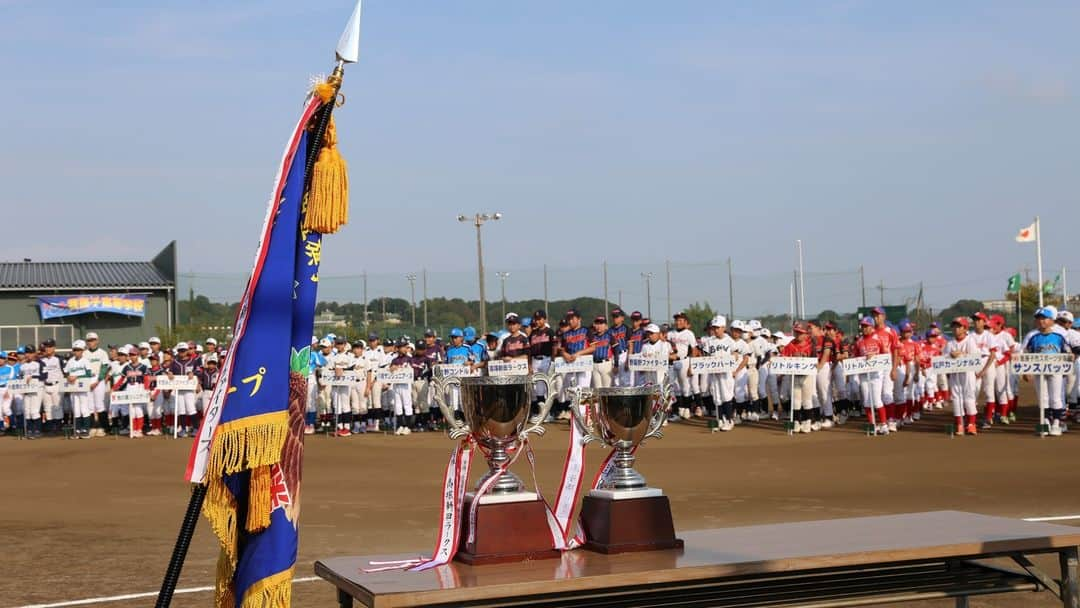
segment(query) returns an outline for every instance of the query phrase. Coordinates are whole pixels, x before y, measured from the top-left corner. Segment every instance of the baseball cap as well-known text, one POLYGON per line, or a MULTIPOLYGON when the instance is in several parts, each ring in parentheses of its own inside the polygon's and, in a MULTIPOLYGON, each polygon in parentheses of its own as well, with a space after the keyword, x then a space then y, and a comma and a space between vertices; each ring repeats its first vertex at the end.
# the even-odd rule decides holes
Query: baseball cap
POLYGON ((911 323, 907 321, 904 321, 900 323, 899 328, 901 332, 912 331, 913 328, 911 323))
POLYGON ((679 311, 673 315, 673 319, 676 319, 681 318, 686 319, 688 318, 685 312, 681 311, 679 311))
POLYGON ((829 330, 833 330, 838 329, 838 327, 835 323, 831 321, 828 321, 824 323, 823 328, 829 330))
POLYGON ((569 327, 569 323, 565 318, 559 320, 558 326, 561 328, 569 327))
POLYGON ((46 339, 46 340, 42 342, 42 345, 46 347, 54 347, 56 344, 54 339, 46 339))
POLYGON ((521 321, 519 316, 515 312, 510 312, 505 315, 504 320, 506 324, 512 323, 516 323, 520 324, 521 321))
POLYGON ((204 358, 204 364, 207 364, 212 363, 217 364, 218 362, 218 358, 216 354, 210 354, 205 357, 204 358))
POLYGON ((565 315, 565 318, 579 317, 580 319, 580 313, 577 309, 573 308, 569 309, 568 309, 565 315))
POLYGON ((347 342, 344 336, 334 336, 333 340, 335 344, 342 344, 347 343, 347 342))
POLYGON ((772 337, 781 340, 785 339, 787 337, 782 331, 778 330, 772 334, 772 337))
POLYGON ((139 349, 138 348, 134 346, 130 346, 128 350, 129 355, 134 355, 136 356, 140 353, 138 353, 139 349))
POLYGON ((148 339, 147 343, 152 344, 161 344, 161 339, 155 336, 148 339))
POLYGON ((940 328, 940 324, 936 321, 934 321, 930 323, 929 327, 932 328, 940 328))
POLYGON ((985 313, 980 311, 971 315, 972 320, 981 320, 985 322, 989 322, 989 318, 985 313))
POLYGON ((176 351, 181 351, 181 350, 185 351, 189 348, 186 342, 180 342, 175 348, 176 351))
POLYGON ((527 327, 531 326, 532 321, 531 317, 526 316, 521 319, 521 323, 523 327, 527 327))
POLYGON ((533 318, 538 319, 546 319, 547 315, 546 311, 542 309, 538 309, 532 313, 533 318))
POLYGON ((660 328, 656 324, 650 323, 643 329, 647 333, 660 333, 660 328))
POLYGON ((730 329, 734 331, 743 331, 745 328, 743 322, 740 320, 735 320, 731 322, 730 329))
POLYGON ((710 322, 710 327, 727 327, 727 322, 725 315, 717 315, 712 318, 710 322))
POLYGON ((880 306, 876 307, 874 307, 871 312, 874 315, 884 315, 886 314, 884 308, 880 306))
POLYGON ((1057 320, 1061 320, 1070 322, 1074 322, 1074 317, 1071 312, 1066 310, 1061 310, 1057 316, 1057 320))
POLYGON ((471 326, 467 326, 464 330, 464 337, 468 340, 472 340, 476 338, 476 332, 475 328, 471 326))
POLYGON ((621 317, 625 317, 625 315, 624 311, 620 308, 616 308, 612 310, 610 314, 612 318, 621 317))
POLYGON ((970 322, 968 318, 964 317, 956 317, 951 323, 952 326, 961 326, 965 328, 970 328, 970 322))
POLYGON ((595 317, 593 321, 594 324, 605 324, 607 323, 607 319, 604 315, 600 315, 596 317, 595 317))
POLYGON ((379 335, 374 333, 370 333, 368 337, 368 342, 372 341, 379 340, 379 335))
POLYGON ((1037 309, 1034 314, 1034 318, 1046 318, 1055 319, 1057 315, 1056 314, 1056 310, 1049 306, 1048 306, 1037 309))
POLYGON ((215 338, 211 337, 210 337, 205 340, 205 344, 209 344, 216 345, 218 344, 218 342, 215 338))
POLYGON ((1006 322, 1004 316, 999 314, 995 314, 990 316, 990 324, 997 326, 1004 326, 1006 322))
POLYGON ((319 346, 322 347, 328 347, 333 346, 331 342, 328 338, 324 338, 319 341, 319 346))
POLYGON ((94 340, 98 340, 99 338, 98 334, 95 332, 88 332, 85 337, 86 342, 87 341, 94 340))
POLYGON ((762 325, 760 321, 761 320, 753 319, 749 321, 749 328, 752 330, 758 330, 762 329, 762 325))
POLYGON ((772 332, 767 328, 762 328, 761 331, 761 335, 765 337, 766 338, 771 338, 772 336, 772 332))
POLYGON ((629 317, 633 320, 639 320, 643 319, 643 314, 639 311, 633 311, 629 317))
POLYGON ((807 325, 803 322, 796 322, 793 326, 793 333, 796 334, 807 333, 808 329, 807 325))
POLYGON ((148 342, 141 342, 137 345, 139 349, 150 349, 150 343, 148 342))
POLYGON ((451 329, 450 334, 449 334, 451 338, 456 337, 463 337, 464 335, 463 330, 460 328, 455 327, 451 329))
POLYGON ((860 319, 859 324, 861 326, 873 326, 873 319, 869 316, 865 316, 860 319))
POLYGON ((429 328, 425 330, 424 335, 426 337, 435 337, 436 333, 434 329, 429 328))
POLYGON ((396 344, 400 347, 403 346, 408 346, 411 344, 410 343, 407 337, 403 336, 398 339, 396 344))

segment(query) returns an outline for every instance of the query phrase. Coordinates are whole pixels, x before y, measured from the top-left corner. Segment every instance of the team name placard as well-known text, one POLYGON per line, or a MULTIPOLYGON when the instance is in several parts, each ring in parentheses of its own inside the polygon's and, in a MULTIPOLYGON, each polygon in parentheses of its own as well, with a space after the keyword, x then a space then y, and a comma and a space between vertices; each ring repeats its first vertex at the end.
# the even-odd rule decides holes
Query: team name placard
POLYGON ((710 374, 725 373, 729 374, 734 373, 740 361, 731 355, 722 354, 704 357, 693 357, 689 359, 689 373, 694 374, 710 374))
POLYGON ((12 394, 35 394, 41 392, 43 388, 43 384, 37 380, 20 380, 9 382, 6 387, 12 394))
POLYGON ((168 390, 193 391, 197 389, 198 385, 198 380, 194 378, 188 378, 185 376, 175 376, 171 379, 166 375, 156 376, 155 387, 159 390, 168 390))
POLYGON ((148 404, 150 400, 150 395, 147 391, 139 389, 140 390, 129 390, 115 391, 110 394, 110 403, 114 405, 133 404, 148 404))
POLYGON ((668 369, 668 360, 657 357, 639 354, 629 355, 627 363, 629 370, 635 372, 666 372, 668 369))
POLYGON ((855 357, 846 359, 841 362, 841 367, 845 376, 876 372, 881 373, 887 373, 891 371, 892 367, 892 357, 889 355, 875 355, 870 357, 855 357))
POLYGON ((986 364, 980 355, 965 355, 955 358, 947 356, 932 357, 932 368, 935 373, 942 374, 947 374, 973 372, 980 372, 986 364))
POLYGON ((359 374, 353 370, 343 370, 340 376, 336 376, 333 369, 324 369, 321 373, 321 380, 324 385, 331 386, 352 386, 359 382, 360 378, 359 374))
POLYGON ((769 368, 771 374, 781 375, 806 376, 817 374, 817 359, 812 357, 778 357, 770 359, 769 368))
POLYGON ((413 371, 410 369, 396 371, 382 370, 376 372, 376 381, 385 384, 412 384, 413 380, 413 371))
POLYGON ((565 361, 562 357, 558 357, 552 363, 551 369, 553 373, 558 374, 575 373, 584 372, 591 373, 593 369, 593 360, 586 358, 578 358, 571 362, 565 361))
POLYGON ((489 361, 487 365, 488 374, 491 376, 527 375, 529 372, 528 361, 524 359, 514 359, 507 361, 489 361))
POLYGON ((461 364, 440 364, 433 366, 433 376, 441 378, 464 377, 473 377, 480 376, 480 369, 470 369, 467 365, 461 364))
POLYGON ((84 378, 77 378, 74 383, 65 383, 61 385, 60 392, 71 393, 76 393, 89 392, 93 380, 84 378))
POLYGON ((1073 370, 1074 362, 1073 356, 1069 354, 1037 354, 1025 353, 1013 355, 1010 364, 1012 373, 1020 375, 1064 375, 1069 373, 1073 370))

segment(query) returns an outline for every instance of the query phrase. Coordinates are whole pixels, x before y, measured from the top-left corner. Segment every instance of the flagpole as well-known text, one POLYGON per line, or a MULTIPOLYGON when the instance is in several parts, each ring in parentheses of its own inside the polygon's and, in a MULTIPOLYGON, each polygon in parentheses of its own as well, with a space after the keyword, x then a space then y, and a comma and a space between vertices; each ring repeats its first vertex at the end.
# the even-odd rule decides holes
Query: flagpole
MULTIPOLYGON (((326 82, 334 87, 333 95, 318 112, 314 129, 309 147, 304 172, 305 191, 309 187, 318 151, 322 146, 328 125, 339 94, 343 78, 345 64, 355 62, 359 35, 359 22, 360 0, 358 0, 357 6, 338 45, 335 68, 326 82)), ((182 522, 159 593, 155 603, 155 608, 169 608, 176 588, 207 492, 206 480, 193 486, 189 503, 182 522)))
POLYGON ((1035 218, 1035 231, 1037 255, 1037 269, 1038 291, 1038 302, 1040 308, 1044 306, 1043 281, 1043 270, 1041 246, 1041 234, 1040 219, 1037 215, 1035 218))
POLYGON ((1067 268, 1063 266, 1061 270, 1062 290, 1062 309, 1067 310, 1069 306, 1068 301, 1067 278, 1067 268))

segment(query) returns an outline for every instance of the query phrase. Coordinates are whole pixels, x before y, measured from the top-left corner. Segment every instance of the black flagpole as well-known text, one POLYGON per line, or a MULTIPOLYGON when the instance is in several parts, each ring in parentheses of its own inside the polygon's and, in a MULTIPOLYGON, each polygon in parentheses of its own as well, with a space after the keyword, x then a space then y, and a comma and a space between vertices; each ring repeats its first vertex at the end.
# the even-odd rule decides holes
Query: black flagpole
MULTIPOLYGON (((204 482, 193 486, 188 506, 181 524, 177 539, 155 604, 155 608, 169 608, 174 594, 200 514, 207 490, 207 486, 204 482)), ((305 193, 309 187, 318 151, 321 147, 331 115, 335 106, 343 75, 343 62, 339 62, 328 82, 334 86, 334 96, 317 112, 314 136, 308 150, 304 174, 305 193)))

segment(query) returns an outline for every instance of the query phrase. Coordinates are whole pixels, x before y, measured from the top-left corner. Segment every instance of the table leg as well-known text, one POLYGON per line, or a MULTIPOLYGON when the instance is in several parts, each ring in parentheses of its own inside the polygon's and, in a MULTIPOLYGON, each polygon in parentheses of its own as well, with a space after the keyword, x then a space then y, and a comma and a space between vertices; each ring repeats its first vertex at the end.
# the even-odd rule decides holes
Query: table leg
POLYGON ((1059 560, 1061 572, 1061 599, 1065 608, 1080 608, 1080 580, 1078 580, 1078 560, 1078 547, 1069 547, 1059 552, 1059 560))
POLYGON ((349 594, 343 590, 339 589, 337 591, 339 608, 353 608, 353 597, 349 594))
POLYGON ((966 596, 959 596, 955 598, 955 604, 956 608, 969 608, 969 598, 966 596))

